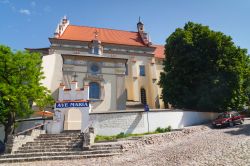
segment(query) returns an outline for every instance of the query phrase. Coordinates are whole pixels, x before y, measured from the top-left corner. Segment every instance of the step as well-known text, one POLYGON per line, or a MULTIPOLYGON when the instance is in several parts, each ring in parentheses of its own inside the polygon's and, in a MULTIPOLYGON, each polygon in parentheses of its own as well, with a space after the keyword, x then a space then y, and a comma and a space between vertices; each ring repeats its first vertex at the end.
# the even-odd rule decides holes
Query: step
POLYGON ((6 163, 23 162, 39 161, 52 160, 64 160, 81 159, 89 158, 106 157, 116 155, 122 154, 120 153, 107 153, 105 154, 97 154, 81 155, 73 155, 57 156, 45 156, 35 157, 31 157, 25 158, 27 157, 19 158, 0 158, 0 163, 6 163))
POLYGON ((39 135, 38 138, 45 138, 58 137, 78 137, 81 135, 79 134, 53 134, 49 135, 39 135))
POLYGON ((61 143, 63 144, 68 143, 73 143, 82 142, 82 140, 36 140, 32 143, 41 144, 46 144, 61 143))
POLYGON ((29 146, 25 145, 19 148, 19 150, 23 150, 34 149, 47 149, 60 148, 58 149, 63 148, 74 148, 82 146, 78 144, 79 145, 52 145, 48 146, 50 145, 46 146, 29 146))
POLYGON ((81 130, 65 130, 61 132, 61 134, 68 133, 81 133, 81 130))
POLYGON ((112 153, 117 153, 122 151, 120 150, 93 150, 95 151, 91 150, 86 150, 88 151, 82 151, 66 152, 48 152, 40 153, 42 152, 36 153, 21 153, 7 154, 0 156, 0 160, 2 158, 25 158, 29 157, 44 156, 60 156, 64 155, 62 156, 69 155, 82 155, 95 154, 112 153))
POLYGON ((53 136, 55 137, 38 137, 35 139, 65 139, 72 138, 70 139, 75 138, 81 138, 81 136, 57 136, 59 137, 53 136))
POLYGON ((101 147, 121 147, 121 144, 105 144, 97 143, 90 146, 93 148, 95 148, 98 147, 96 148, 101 147))
POLYGON ((35 138, 34 141, 40 141, 38 140, 43 141, 49 141, 49 140, 53 141, 56 140, 54 141, 59 140, 81 140, 81 138, 77 138, 73 137, 74 138, 68 137, 64 137, 60 138, 35 138))
POLYGON ((55 137, 36 137, 39 139, 58 139, 61 138, 59 139, 68 138, 81 138, 81 136, 57 136, 59 137, 53 136, 55 137))
POLYGON ((73 145, 81 143, 81 141, 74 142, 70 142, 66 141, 68 142, 29 142, 21 146, 24 146, 22 147, 27 146, 46 146, 61 145, 73 145))
POLYGON ((20 149, 15 152, 16 153, 29 153, 44 152, 58 152, 73 151, 82 151, 82 149, 80 148, 59 148, 61 149, 57 148, 52 148, 48 149, 30 149, 26 150, 20 149))
MULTIPOLYGON (((55 152, 72 151, 80 151, 82 150, 81 146, 77 146, 79 147, 63 147, 59 148, 49 147, 42 148, 44 147, 36 147, 32 148, 34 147, 26 148, 26 147, 24 148, 22 147, 18 149, 19 150, 14 153, 28 153, 45 152, 55 152)), ((116 145, 112 146, 91 146, 90 149, 93 150, 117 150, 121 149, 121 146, 119 145, 116 145)))

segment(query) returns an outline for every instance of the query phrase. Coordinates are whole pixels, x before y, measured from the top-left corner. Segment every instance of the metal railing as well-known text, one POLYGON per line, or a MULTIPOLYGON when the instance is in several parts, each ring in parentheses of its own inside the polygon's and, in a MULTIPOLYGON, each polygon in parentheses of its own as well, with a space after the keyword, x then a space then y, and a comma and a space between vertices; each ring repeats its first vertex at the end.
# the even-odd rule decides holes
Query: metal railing
POLYGON ((35 129, 40 128, 43 126, 46 126, 44 125, 51 123, 49 122, 45 122, 45 123, 37 125, 31 128, 25 130, 14 135, 14 136, 18 136, 22 134, 26 133, 35 129))
POLYGON ((92 121, 91 123, 89 123, 85 129, 84 128, 83 132, 80 133, 87 133, 90 127, 92 127, 93 123, 92 121))

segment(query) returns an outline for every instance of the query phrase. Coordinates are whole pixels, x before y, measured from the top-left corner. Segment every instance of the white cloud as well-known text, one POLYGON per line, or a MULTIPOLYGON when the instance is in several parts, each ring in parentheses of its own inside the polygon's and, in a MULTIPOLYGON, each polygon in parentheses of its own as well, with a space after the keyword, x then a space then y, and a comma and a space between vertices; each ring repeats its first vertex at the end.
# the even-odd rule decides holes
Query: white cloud
POLYGON ((22 14, 26 15, 30 15, 32 13, 27 9, 21 9, 18 11, 22 14))

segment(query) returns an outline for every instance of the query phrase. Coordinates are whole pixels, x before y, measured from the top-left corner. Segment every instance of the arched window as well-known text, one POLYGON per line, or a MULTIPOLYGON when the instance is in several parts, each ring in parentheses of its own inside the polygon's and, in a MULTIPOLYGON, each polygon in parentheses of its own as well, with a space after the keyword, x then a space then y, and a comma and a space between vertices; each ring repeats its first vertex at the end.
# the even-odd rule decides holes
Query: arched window
POLYGON ((95 82, 90 82, 92 83, 89 83, 90 92, 89 93, 89 98, 94 99, 100 99, 100 85, 99 84, 95 82))
POLYGON ((147 104, 146 94, 146 90, 143 88, 141 88, 141 103, 143 104, 147 104))

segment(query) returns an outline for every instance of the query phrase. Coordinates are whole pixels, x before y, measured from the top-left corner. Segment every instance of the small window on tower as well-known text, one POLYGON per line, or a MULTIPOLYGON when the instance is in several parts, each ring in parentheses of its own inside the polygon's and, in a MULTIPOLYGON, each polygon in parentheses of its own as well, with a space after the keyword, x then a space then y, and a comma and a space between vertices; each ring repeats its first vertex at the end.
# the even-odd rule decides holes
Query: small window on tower
POLYGON ((140 67, 140 76, 145 76, 145 66, 143 65, 138 66, 140 67))

